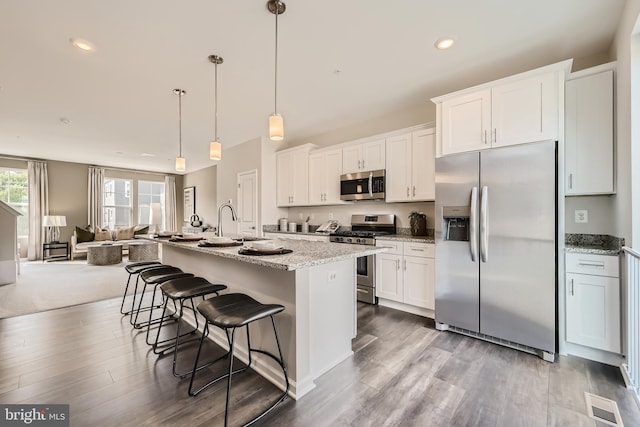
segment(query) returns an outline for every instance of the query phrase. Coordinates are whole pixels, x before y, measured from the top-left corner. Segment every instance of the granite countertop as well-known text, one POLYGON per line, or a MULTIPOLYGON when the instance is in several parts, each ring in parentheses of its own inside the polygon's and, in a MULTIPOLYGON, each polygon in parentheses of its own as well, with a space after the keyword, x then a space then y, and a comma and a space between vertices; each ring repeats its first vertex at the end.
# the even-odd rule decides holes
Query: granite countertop
POLYGON ((303 235, 320 236, 324 236, 328 237, 331 233, 317 232, 304 232, 298 231, 294 232, 288 231, 284 231, 276 230, 278 231, 268 230, 263 231, 266 233, 272 233, 286 235, 303 235))
POLYGON ((361 245, 347 245, 338 243, 320 242, 313 242, 301 240, 292 240, 268 239, 274 241, 277 246, 281 245, 285 248, 293 250, 290 254, 257 256, 253 255, 242 255, 238 253, 241 246, 223 247, 200 247, 197 242, 171 242, 165 239, 152 239, 164 245, 195 251, 254 264, 275 269, 291 271, 324 264, 371 255, 387 251, 387 248, 361 245))
POLYGON ((398 234, 394 235, 387 235, 376 237, 376 240, 387 240, 407 242, 425 243, 434 244, 435 241, 433 236, 415 236, 403 234, 398 234))
POLYGON ((618 238, 613 236, 605 235, 579 234, 565 234, 565 253, 577 253, 603 255, 618 256, 620 253, 624 244, 624 238, 618 238))

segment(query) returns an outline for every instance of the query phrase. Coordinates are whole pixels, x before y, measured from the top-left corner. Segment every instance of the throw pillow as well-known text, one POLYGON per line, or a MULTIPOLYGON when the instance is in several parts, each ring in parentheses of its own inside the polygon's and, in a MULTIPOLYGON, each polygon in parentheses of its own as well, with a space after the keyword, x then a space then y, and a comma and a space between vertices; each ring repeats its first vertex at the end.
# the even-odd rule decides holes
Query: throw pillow
POLYGON ((108 227, 104 228, 104 229, 97 227, 96 226, 95 235, 95 241, 111 241, 112 239, 111 232, 108 227))
POLYGON ((134 237, 134 232, 135 226, 131 226, 133 227, 118 228, 116 229, 115 238, 114 240, 118 241, 119 240, 124 240, 133 239, 134 237))
POLYGON ((149 234, 149 227, 147 224, 147 226, 140 228, 134 231, 134 235, 140 235, 149 234))
POLYGON ((76 239, 77 243, 88 242, 93 241, 95 237, 95 233, 94 233, 86 228, 81 228, 77 226, 75 227, 75 231, 76 239))

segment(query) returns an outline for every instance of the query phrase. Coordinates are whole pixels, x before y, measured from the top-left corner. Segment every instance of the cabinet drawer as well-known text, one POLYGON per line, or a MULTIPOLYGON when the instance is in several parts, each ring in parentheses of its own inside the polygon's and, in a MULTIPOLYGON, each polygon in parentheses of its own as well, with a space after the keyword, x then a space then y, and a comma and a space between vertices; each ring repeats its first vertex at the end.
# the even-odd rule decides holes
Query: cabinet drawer
POLYGON ((413 256, 429 258, 435 258, 435 245, 431 244, 420 243, 406 242, 404 245, 404 256, 413 256))
POLYGON ((566 271, 569 273, 574 273, 614 277, 619 277, 619 257, 615 256, 584 254, 576 254, 570 253, 566 255, 566 271))
POLYGON ((389 250, 385 253, 393 254, 397 254, 402 255, 403 251, 403 243, 399 241, 385 240, 376 240, 376 246, 380 246, 389 247, 389 250))

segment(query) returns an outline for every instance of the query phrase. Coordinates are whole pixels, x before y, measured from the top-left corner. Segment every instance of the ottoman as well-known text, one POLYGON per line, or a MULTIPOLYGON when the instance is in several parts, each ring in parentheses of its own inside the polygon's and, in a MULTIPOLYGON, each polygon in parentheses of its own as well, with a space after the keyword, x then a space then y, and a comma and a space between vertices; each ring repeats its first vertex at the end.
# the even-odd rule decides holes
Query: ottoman
POLYGON ((158 259, 158 244, 155 242, 141 242, 139 243, 130 243, 128 246, 128 261, 152 261, 158 259))
POLYGON ((102 244, 104 245, 92 246, 87 247, 87 263, 93 265, 107 265, 120 263, 122 260, 122 244, 102 244))

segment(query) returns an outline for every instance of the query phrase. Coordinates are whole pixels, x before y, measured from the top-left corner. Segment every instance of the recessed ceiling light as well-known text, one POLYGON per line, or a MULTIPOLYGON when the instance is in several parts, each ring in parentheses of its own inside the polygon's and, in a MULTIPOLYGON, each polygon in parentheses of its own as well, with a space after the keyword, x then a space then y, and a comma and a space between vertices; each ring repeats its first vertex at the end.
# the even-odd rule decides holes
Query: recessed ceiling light
POLYGON ((451 38, 440 38, 435 42, 435 46, 437 49, 444 50, 448 49, 454 45, 455 41, 451 38))
POLYGON ((81 50, 87 52, 93 52, 95 51, 95 47, 93 44, 86 40, 76 38, 72 38, 69 40, 72 45, 81 50))
POLYGON ((65 117, 61 117, 59 120, 62 124, 66 125, 70 124, 70 119, 69 119, 65 117))
POLYGON ((142 153, 141 156, 144 157, 153 157, 156 155, 147 153, 142 153))

